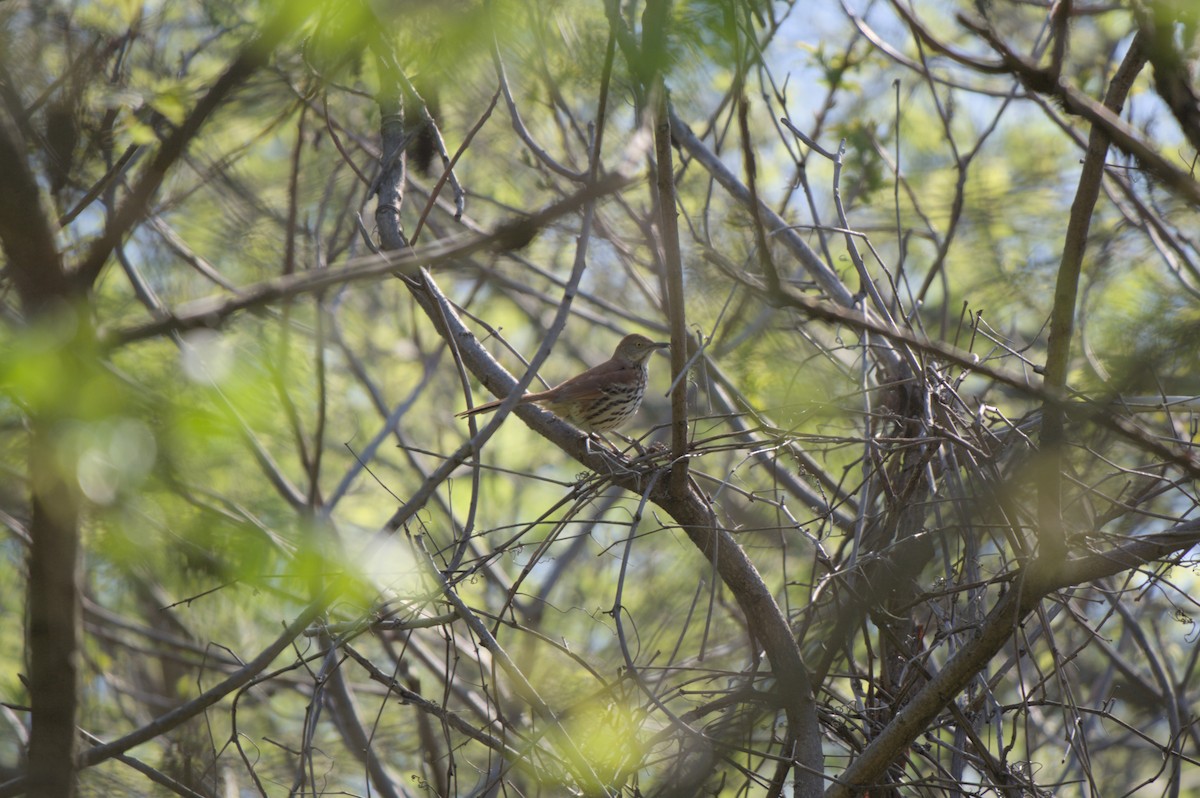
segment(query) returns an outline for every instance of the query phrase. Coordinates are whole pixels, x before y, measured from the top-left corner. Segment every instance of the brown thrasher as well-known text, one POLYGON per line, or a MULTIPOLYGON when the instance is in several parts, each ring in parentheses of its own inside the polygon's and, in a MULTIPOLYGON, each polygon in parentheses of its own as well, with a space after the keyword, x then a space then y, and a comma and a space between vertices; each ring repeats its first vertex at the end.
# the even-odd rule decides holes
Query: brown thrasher
MULTIPOLYGON (((619 342, 612 358, 548 390, 523 394, 518 403, 540 403, 570 423, 590 433, 600 433, 616 429, 637 411, 644 395, 648 376, 647 359, 658 349, 669 347, 668 343, 657 343, 640 334, 629 334, 619 342)), ((494 411, 504 400, 493 400, 457 414, 459 418, 494 411)))

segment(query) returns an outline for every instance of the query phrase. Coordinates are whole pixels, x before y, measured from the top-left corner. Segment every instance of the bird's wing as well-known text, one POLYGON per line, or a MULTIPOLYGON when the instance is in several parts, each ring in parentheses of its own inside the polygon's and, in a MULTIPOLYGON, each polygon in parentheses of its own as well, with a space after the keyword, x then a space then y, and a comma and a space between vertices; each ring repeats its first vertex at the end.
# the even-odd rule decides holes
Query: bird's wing
POLYGON ((629 381, 636 379, 635 371, 639 367, 608 361, 568 380, 544 393, 540 398, 551 401, 570 401, 607 393, 614 388, 623 387, 629 381))

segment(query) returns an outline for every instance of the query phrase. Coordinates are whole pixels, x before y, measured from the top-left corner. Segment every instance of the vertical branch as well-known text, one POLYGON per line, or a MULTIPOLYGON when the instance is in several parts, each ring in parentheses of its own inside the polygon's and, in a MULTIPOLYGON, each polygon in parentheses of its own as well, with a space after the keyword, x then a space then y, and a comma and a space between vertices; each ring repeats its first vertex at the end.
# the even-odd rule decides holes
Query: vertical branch
MULTIPOLYGON (((354 693, 340 661, 327 671, 321 671, 325 678, 327 701, 347 748, 364 767, 373 788, 383 798, 399 798, 403 793, 398 790, 386 765, 374 748, 373 733, 369 735, 360 720, 354 693)), ((333 647, 334 641, 326 635, 322 641, 323 646, 328 648, 332 655, 340 652, 333 647)))
POLYGON ((682 496, 686 491, 688 477, 687 442, 687 381, 677 377, 685 369, 688 358, 686 309, 684 299, 682 259, 679 237, 677 202, 674 177, 669 97, 664 78, 666 55, 666 28, 670 0, 650 0, 643 17, 643 62, 646 66, 655 65, 653 71, 645 76, 649 100, 653 109, 655 150, 655 195, 666 276, 667 304, 671 334, 671 351, 673 386, 671 398, 672 410, 672 458, 674 463, 669 484, 673 494, 682 496))
MULTIPOLYGON (((283 322, 279 327, 280 331, 276 360, 271 365, 272 384, 279 397, 279 403, 294 435, 300 465, 310 476, 309 492, 311 497, 315 490, 317 468, 312 459, 320 456, 319 442, 311 458, 309 453, 299 414, 291 398, 287 376, 291 343, 291 319, 293 303, 289 298, 280 303, 283 322)), ((299 183, 305 134, 306 107, 301 104, 296 123, 296 136, 292 151, 288 187, 288 203, 285 222, 282 273, 288 275, 296 273, 296 244, 299 195, 299 183)))
POLYGON ((386 252, 403 249, 407 245, 400 221, 400 215, 403 204, 406 162, 404 149, 407 143, 404 124, 402 81, 399 68, 391 54, 378 43, 376 57, 380 84, 376 100, 380 111, 382 153, 377 185, 377 205, 375 214, 381 249, 386 252))
POLYGON ((29 794, 49 798, 67 798, 74 793, 75 778, 78 659, 81 622, 79 574, 78 496, 56 461, 56 444, 53 419, 34 418, 30 443, 30 474, 33 487, 27 603, 28 620, 27 649, 32 720, 29 747, 29 794))
MULTIPOLYGON (((425 545, 423 536, 416 536, 414 547, 421 555, 423 565, 457 614, 466 624, 480 644, 491 654, 499 668, 511 681, 515 693, 528 703, 533 711, 561 734, 566 761, 571 769, 573 777, 581 783, 592 787, 591 795, 598 792, 595 788, 602 784, 589 759, 576 744, 569 729, 562 723, 562 719, 541 696, 519 667, 479 618, 464 602, 437 566, 425 545)), ((610 795, 605 789, 601 794, 610 795)))
MULTIPOLYGON (((28 564, 26 648, 29 696, 32 713, 28 758, 29 794, 51 798, 70 798, 75 787, 76 725, 81 592, 78 580, 79 528, 78 489, 71 470, 65 471, 60 461, 59 418, 74 399, 64 385, 60 394, 30 409, 29 486, 32 515, 28 564)), ((37 182, 23 155, 20 135, 5 114, 0 116, 0 172, 5 175, 5 187, 0 193, 0 239, 9 272, 20 296, 27 323, 34 324, 73 312, 68 304, 72 293, 55 243, 53 225, 43 207, 37 182)), ((61 341, 62 350, 46 352, 48 358, 66 355, 65 348, 87 349, 77 345, 90 336, 85 314, 76 314, 74 339, 61 341)))
MULTIPOLYGON (((1104 161, 1109 145, 1109 137, 1100 126, 1093 124, 1075 198, 1071 209, 1055 291, 1051 320, 1044 384, 1057 395, 1064 389, 1068 369, 1080 275, 1090 225, 1104 174, 1104 161)), ((1055 562, 1066 557, 1066 546, 1061 514, 1061 479, 1065 441, 1064 419, 1061 404, 1044 403, 1040 444, 1038 505, 1040 556, 1055 562)), ((1106 92, 1105 107, 1119 115, 1134 80, 1147 60, 1145 34, 1138 33, 1106 92)))

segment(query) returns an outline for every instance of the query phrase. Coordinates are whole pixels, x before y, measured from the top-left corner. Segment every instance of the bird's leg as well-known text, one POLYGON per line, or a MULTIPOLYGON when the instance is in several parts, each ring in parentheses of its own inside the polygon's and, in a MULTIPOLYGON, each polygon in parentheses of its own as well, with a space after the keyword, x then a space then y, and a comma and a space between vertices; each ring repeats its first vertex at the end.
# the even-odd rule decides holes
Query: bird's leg
POLYGON ((639 440, 627 436, 622 433, 614 431, 613 433, 623 440, 626 444, 635 449, 639 457, 644 456, 647 454, 646 448, 642 446, 639 440))
POLYGON ((605 445, 611 452, 618 455, 622 455, 621 451, 601 433, 595 432, 587 432, 585 442, 585 452, 590 454, 592 450, 591 446, 593 443, 605 445))

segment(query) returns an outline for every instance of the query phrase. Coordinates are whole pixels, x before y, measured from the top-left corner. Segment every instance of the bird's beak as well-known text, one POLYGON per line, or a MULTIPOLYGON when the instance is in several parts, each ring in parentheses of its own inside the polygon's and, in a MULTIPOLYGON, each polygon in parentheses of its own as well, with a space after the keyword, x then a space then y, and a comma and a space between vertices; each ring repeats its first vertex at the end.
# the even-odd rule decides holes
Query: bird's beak
POLYGON ((659 349, 669 349, 671 345, 669 342, 654 342, 653 344, 654 348, 659 349))

